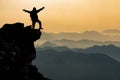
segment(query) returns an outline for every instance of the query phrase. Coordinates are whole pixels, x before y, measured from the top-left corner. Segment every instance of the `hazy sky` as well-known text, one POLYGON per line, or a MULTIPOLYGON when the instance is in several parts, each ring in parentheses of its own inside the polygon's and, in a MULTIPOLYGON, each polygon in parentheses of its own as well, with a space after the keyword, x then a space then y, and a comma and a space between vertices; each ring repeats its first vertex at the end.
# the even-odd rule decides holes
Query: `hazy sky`
POLYGON ((120 0, 0 0, 0 26, 1 26, 6 23, 10 23, 21 22, 25 23, 25 25, 30 25, 31 23, 30 18, 28 14, 23 12, 22 9, 26 9, 31 10, 34 6, 38 8, 45 6, 45 10, 41 11, 42 12, 37 15, 39 15, 39 19, 42 21, 45 33, 46 32, 82 32, 86 30, 93 30, 100 31, 108 29, 120 29, 120 0))

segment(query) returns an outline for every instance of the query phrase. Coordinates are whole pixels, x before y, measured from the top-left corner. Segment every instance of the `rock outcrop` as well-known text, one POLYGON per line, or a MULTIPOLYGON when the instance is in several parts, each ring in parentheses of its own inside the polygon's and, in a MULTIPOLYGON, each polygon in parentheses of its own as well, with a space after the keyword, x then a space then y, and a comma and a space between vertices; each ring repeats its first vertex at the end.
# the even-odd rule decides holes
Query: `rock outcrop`
POLYGON ((48 80, 47 78, 43 77, 43 75, 39 73, 37 68, 33 65, 32 64, 32 60, 35 59, 36 55, 36 51, 34 46, 34 42, 39 39, 40 39, 41 35, 41 31, 38 29, 31 29, 31 26, 24 27, 24 24, 22 23, 17 23, 13 24, 5 24, 0 30, 0 80, 48 80))

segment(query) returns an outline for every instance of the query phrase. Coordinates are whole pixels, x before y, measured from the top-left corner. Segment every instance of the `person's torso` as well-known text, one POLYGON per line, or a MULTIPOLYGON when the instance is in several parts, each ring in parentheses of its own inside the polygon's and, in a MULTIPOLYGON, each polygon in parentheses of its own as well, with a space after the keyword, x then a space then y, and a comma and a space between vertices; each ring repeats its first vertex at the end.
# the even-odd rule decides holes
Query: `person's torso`
POLYGON ((38 19, 38 16, 36 11, 31 11, 30 16, 31 18, 35 20, 38 19))

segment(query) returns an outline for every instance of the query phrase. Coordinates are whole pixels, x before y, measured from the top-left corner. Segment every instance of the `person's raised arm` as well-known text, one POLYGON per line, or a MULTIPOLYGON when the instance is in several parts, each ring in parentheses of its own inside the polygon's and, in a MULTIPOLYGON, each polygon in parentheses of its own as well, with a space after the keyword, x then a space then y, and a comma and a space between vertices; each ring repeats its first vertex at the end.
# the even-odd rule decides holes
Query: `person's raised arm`
POLYGON ((37 13, 44 9, 46 7, 43 7, 39 9, 38 8, 37 13))
POLYGON ((30 13, 30 11, 23 9, 24 12, 30 13))

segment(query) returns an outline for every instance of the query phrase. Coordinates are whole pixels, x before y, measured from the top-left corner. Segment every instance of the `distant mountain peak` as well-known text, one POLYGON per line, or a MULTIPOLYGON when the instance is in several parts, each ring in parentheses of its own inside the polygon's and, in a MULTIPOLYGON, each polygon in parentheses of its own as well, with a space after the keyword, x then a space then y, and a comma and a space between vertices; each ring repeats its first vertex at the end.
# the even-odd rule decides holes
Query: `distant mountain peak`
POLYGON ((92 35, 103 35, 103 34, 96 31, 86 31, 81 34, 92 35))
POLYGON ((51 42, 48 41, 44 43, 40 46, 45 47, 55 47, 59 46, 51 42))
POLYGON ((104 45, 100 46, 96 45, 92 47, 104 47, 102 48, 106 47, 111 48, 116 48, 118 47, 112 44, 108 44, 110 45, 104 45))

